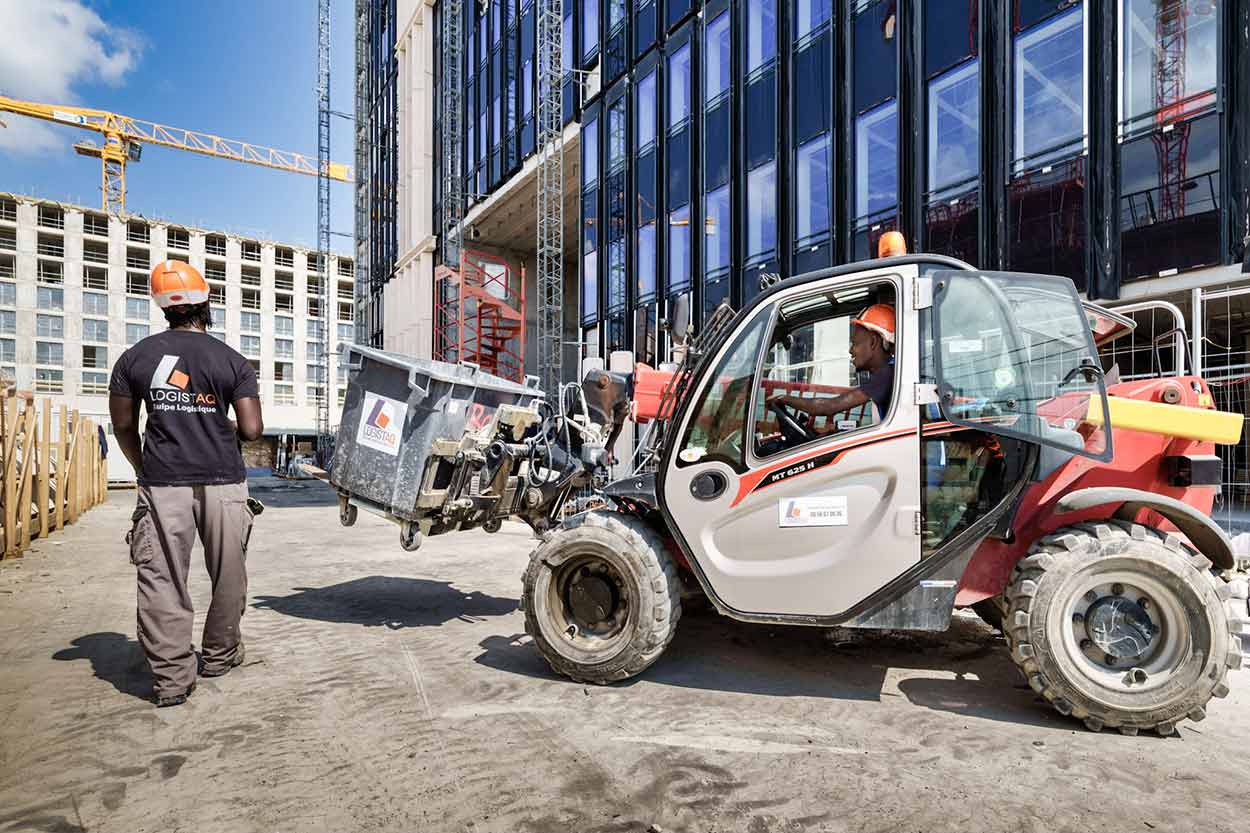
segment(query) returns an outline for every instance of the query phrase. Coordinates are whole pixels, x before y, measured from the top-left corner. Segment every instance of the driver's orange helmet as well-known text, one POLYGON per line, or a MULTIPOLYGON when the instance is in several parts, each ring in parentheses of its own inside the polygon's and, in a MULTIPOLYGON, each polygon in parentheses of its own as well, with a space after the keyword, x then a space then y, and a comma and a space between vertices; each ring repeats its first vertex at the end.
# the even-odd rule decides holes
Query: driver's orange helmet
POLYGON ((851 323, 865 328, 880 335, 887 344, 893 344, 895 340, 895 311, 893 306, 889 304, 875 304, 865 309, 858 317, 852 319, 851 323))
POLYGON ((150 281, 150 293, 162 309, 180 305, 194 305, 203 303, 209 300, 209 287, 204 278, 196 268, 179 260, 167 260, 157 264, 152 270, 150 281))

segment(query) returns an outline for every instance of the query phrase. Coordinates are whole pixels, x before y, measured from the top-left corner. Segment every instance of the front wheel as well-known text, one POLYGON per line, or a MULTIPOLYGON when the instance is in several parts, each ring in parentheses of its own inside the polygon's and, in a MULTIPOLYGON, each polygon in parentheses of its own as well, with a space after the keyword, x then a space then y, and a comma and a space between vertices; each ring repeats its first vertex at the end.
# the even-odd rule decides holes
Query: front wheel
POLYGON ((1227 586, 1210 572, 1210 561, 1189 549, 1175 536, 1134 523, 1105 521, 1064 528, 1034 544, 1030 555, 1017 564, 1005 596, 1008 607, 1003 626, 1011 654, 1031 687, 1063 714, 1082 720, 1089 729, 1116 728, 1129 735, 1144 729, 1170 736, 1181 719, 1202 720, 1209 699, 1227 695, 1226 671, 1240 666, 1242 656, 1232 640, 1226 608, 1227 586))
POLYGON ((551 533, 533 553, 523 578, 522 601, 528 634, 555 671, 582 683, 605 684, 635 676, 656 661, 670 642, 681 614, 680 588, 675 565, 658 535, 639 519, 612 511, 598 510, 578 515, 551 533))

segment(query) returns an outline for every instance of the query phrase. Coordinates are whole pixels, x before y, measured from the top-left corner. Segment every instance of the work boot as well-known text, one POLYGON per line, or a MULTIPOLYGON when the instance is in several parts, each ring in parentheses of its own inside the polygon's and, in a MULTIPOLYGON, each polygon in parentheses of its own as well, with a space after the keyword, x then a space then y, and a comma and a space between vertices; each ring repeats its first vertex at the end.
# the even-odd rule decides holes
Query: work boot
POLYGON ((232 668, 239 666, 244 662, 245 656, 245 651, 244 644, 241 640, 232 658, 224 667, 216 668, 202 667, 200 671, 200 676, 207 677, 219 677, 229 673, 232 668))
POLYGON ((174 695, 162 696, 155 697, 156 706, 161 708, 181 705, 187 701, 196 688, 196 683, 192 682, 190 686, 183 692, 174 695))

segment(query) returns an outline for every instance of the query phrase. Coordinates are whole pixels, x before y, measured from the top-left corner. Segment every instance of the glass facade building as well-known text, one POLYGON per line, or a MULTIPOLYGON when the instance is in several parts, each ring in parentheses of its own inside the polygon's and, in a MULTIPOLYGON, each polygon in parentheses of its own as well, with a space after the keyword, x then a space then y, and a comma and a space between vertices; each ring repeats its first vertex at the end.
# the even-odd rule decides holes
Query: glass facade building
MULTIPOLYGON (((1092 298, 1113 299, 1131 282, 1242 261, 1250 174, 1250 51, 1245 32, 1249 0, 564 0, 565 118, 580 125, 580 234, 565 243, 579 272, 581 325, 591 352, 632 349, 641 361, 662 359, 665 339, 656 330, 676 304, 688 304, 696 324, 723 300, 740 307, 761 289, 761 281, 870 257, 882 232, 899 228, 913 249, 953 255, 979 267, 1066 275, 1092 298)), ((535 0, 465 3, 465 172, 470 203, 488 198, 534 154, 535 0)))

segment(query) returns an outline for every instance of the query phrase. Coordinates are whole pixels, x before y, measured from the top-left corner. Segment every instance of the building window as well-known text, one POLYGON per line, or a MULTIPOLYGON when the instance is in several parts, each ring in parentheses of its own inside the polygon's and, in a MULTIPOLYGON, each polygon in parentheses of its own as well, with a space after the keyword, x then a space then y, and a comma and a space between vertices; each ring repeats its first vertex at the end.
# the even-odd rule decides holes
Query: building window
POLYGON ((274 329, 275 335, 281 335, 290 336, 294 334, 294 319, 286 316, 275 316, 274 321, 274 329))
POLYGON ((0 339, 0 362, 11 364, 16 362, 16 341, 13 339, 0 339))
POLYGON ((792 115, 794 227, 794 270, 799 273, 830 265, 833 261, 832 240, 832 113, 833 41, 830 15, 832 0, 799 0, 795 7, 790 111, 792 115))
POLYGON ((62 284, 64 276, 63 267, 62 263, 58 261, 49 261, 41 259, 37 261, 37 278, 39 282, 50 284, 62 284))
POLYGON ((39 337, 64 338, 64 321, 63 317, 59 316, 40 314, 36 316, 36 335, 39 337))
POLYGON ((747 197, 746 201, 747 225, 747 250, 754 259, 773 256, 776 248, 776 166, 771 162, 749 172, 747 180, 747 197))
POLYGON ((108 369, 108 351, 106 347, 100 346, 83 345, 82 350, 82 368, 108 369))
POLYGON ((1013 85, 1014 89, 1014 171, 1021 172, 1028 166, 1044 164, 1084 149, 1086 104, 1084 8, 1082 4, 1049 18, 1017 34, 1014 39, 1013 85))
POLYGON ((306 390, 307 400, 310 403, 318 404, 324 400, 325 393, 324 388, 317 386, 309 385, 306 390))
POLYGON ((321 341, 311 341, 306 343, 306 359, 309 361, 321 361, 323 356, 323 351, 321 341))
POLYGON ((895 4, 891 2, 876 2, 857 13, 853 21, 854 57, 854 202, 855 228, 854 255, 857 260, 868 257, 879 235, 894 224, 898 199, 897 48, 897 21, 895 4))
POLYGON ((306 338, 311 339, 315 339, 320 343, 321 333, 321 322, 316 320, 306 320, 306 338))
POLYGON ((84 288, 89 289, 108 290, 108 274, 106 269, 101 268, 84 266, 82 279, 84 288))
POLYGON ((207 280, 225 282, 227 278, 226 268, 224 263, 209 261, 205 263, 205 270, 204 275, 207 280))
POLYGON ((275 249, 275 263, 281 266, 294 267, 294 253, 292 249, 283 247, 279 247, 275 249))
POLYGON ((246 356, 259 356, 261 352, 261 341, 259 336, 251 335, 241 335, 240 340, 240 352, 246 356))
POLYGON ((80 392, 84 395, 106 395, 108 392, 108 374, 101 372, 82 371, 81 387, 80 392))
POLYGON ((8 281, 0 282, 0 305, 9 306, 16 306, 16 284, 8 281))
POLYGON ((273 378, 277 381, 294 381, 294 376, 293 363, 289 362, 276 361, 273 363, 274 373, 273 378))
POLYGON ((261 315, 256 312, 240 312, 240 327, 241 331, 246 332, 258 333, 261 329, 261 315))
POLYGON ((127 345, 133 345, 137 343, 148 336, 150 327, 146 324, 142 324, 126 323, 126 341, 127 345))
POLYGON ((64 345, 58 342, 36 342, 36 364, 41 365, 62 366, 64 363, 64 345))
POLYGON ((60 229, 64 228, 64 211, 58 207, 42 205, 38 207, 37 217, 38 225, 45 228, 60 229))
POLYGON ((210 309, 210 328, 215 329, 224 330, 226 325, 226 311, 224 307, 218 306, 212 306, 210 309))
POLYGON ((106 216, 93 213, 84 213, 83 218, 83 225, 84 233, 88 235, 108 237, 108 220, 106 216))
POLYGON ((974 59, 944 73, 929 81, 928 103, 928 191, 934 194, 954 188, 966 187, 976 181, 979 175, 980 110, 979 103, 979 62, 974 59))
POLYGON ((690 208, 692 189, 692 161, 691 157, 692 97, 691 46, 683 43, 669 58, 668 64, 666 145, 667 186, 668 264, 665 289, 671 294, 688 290, 691 284, 692 253, 690 229, 690 208))
POLYGON ((340 341, 350 342, 354 341, 354 324, 339 324, 337 328, 337 336, 340 341))
POLYGON ((831 223, 830 154, 830 134, 823 133, 796 149, 795 197, 796 203, 796 247, 811 247, 818 244, 828 237, 831 223))
POLYGON ((150 304, 148 299, 140 298, 126 298, 126 307, 125 314, 126 318, 147 321, 150 317, 150 304))
POLYGON ((582 130, 582 278, 582 322, 586 323, 596 320, 598 315, 598 244, 599 240, 598 201, 599 191, 598 168, 598 140, 599 120, 591 116, 585 123, 582 130))
POLYGON ((294 356, 294 341, 290 339, 275 339, 274 344, 274 355, 278 357, 284 357, 289 358, 294 356))
POLYGON ((130 221, 127 226, 127 241, 148 244, 150 243, 150 229, 148 225, 141 221, 130 221))
POLYGON ((625 199, 626 181, 626 101, 623 96, 609 104, 607 122, 607 180, 606 184, 608 237, 606 298, 606 310, 611 313, 623 309, 627 302, 626 251, 626 232, 627 204, 625 199))
POLYGON ((759 273, 777 269, 777 185, 776 168, 778 133, 777 45, 776 0, 748 0, 746 7, 746 62, 744 68, 744 85, 743 130, 746 138, 743 154, 746 171, 746 192, 742 200, 746 215, 743 257, 743 297, 752 297, 760 288, 759 273))
POLYGON ((224 257, 226 254, 226 241, 225 237, 218 235, 208 235, 205 240, 206 254, 224 257))
POLYGON ((282 312, 294 312, 294 300, 292 295, 277 293, 275 296, 275 310, 282 312))
POLYGON ((35 373, 35 392, 42 393, 58 394, 63 393, 63 371, 44 368, 36 368, 35 373))
POLYGON ((128 272, 126 290, 128 294, 145 295, 149 294, 149 278, 148 274, 140 272, 128 272))
MULTIPOLYGON (((727 278, 731 267, 732 213, 730 175, 733 135, 730 118, 731 106, 731 14, 726 10, 708 23, 705 33, 703 108, 705 121, 704 142, 704 216, 702 245, 705 282, 724 282, 727 289, 727 278)), ((716 290, 704 294, 710 298, 716 290)))
POLYGON ((259 290, 254 290, 244 289, 241 293, 241 305, 244 310, 259 310, 261 307, 260 294, 259 290))
POLYGON ((1189 0, 1121 0, 1122 65, 1122 126, 1127 133, 1179 121, 1215 107, 1220 61, 1218 22, 1220 3, 1189 0))
POLYGON ((84 292, 82 298, 83 313, 87 315, 97 315, 108 316, 108 296, 104 294, 84 292))
POLYGON ((41 256, 57 258, 64 258, 64 238, 58 235, 46 234, 40 233, 37 238, 37 254, 41 256))
POLYGON ((16 271, 15 264, 15 257, 11 255, 0 256, 0 278, 10 279, 14 279, 16 271))
POLYGON ((16 204, 13 200, 6 198, 0 198, 0 222, 4 222, 15 223, 17 217, 16 204))
POLYGON ((325 366, 317 364, 308 364, 306 367, 306 379, 311 382, 315 382, 320 383, 324 381, 325 377, 325 366))
POLYGON ((581 5, 582 37, 581 58, 584 65, 597 55, 599 48, 599 7, 601 0, 583 0, 581 5))
POLYGON ((47 287, 39 286, 36 291, 36 307, 41 310, 60 311, 64 309, 64 290, 60 288, 47 287))
POLYGON ((16 251, 16 235, 14 230, 0 228, 0 249, 4 249, 16 251))
POLYGON ((83 341, 100 342, 107 343, 109 339, 108 334, 108 321, 99 319, 82 319, 83 335, 83 341))
POLYGON ((132 248, 128 247, 126 251, 126 267, 132 269, 146 270, 150 268, 150 259, 148 250, 132 248))
POLYGON ((261 248, 259 243, 252 241, 243 241, 241 245, 241 255, 243 260, 258 262, 261 260, 261 248))
POLYGON ((274 385, 274 401, 276 405, 294 405, 295 401, 293 385, 282 384, 280 385, 274 385))
POLYGON ((16 333, 16 312, 12 310, 0 310, 0 333, 12 335, 16 333))
POLYGON ((167 228, 166 235, 167 248, 185 251, 189 249, 189 234, 186 229, 172 228, 167 228))
POLYGON ((258 268, 245 266, 241 268, 240 283, 245 286, 258 287, 261 285, 261 275, 258 268))
POLYGON ((214 282, 209 282, 209 303, 225 305, 226 301, 226 285, 214 282))

